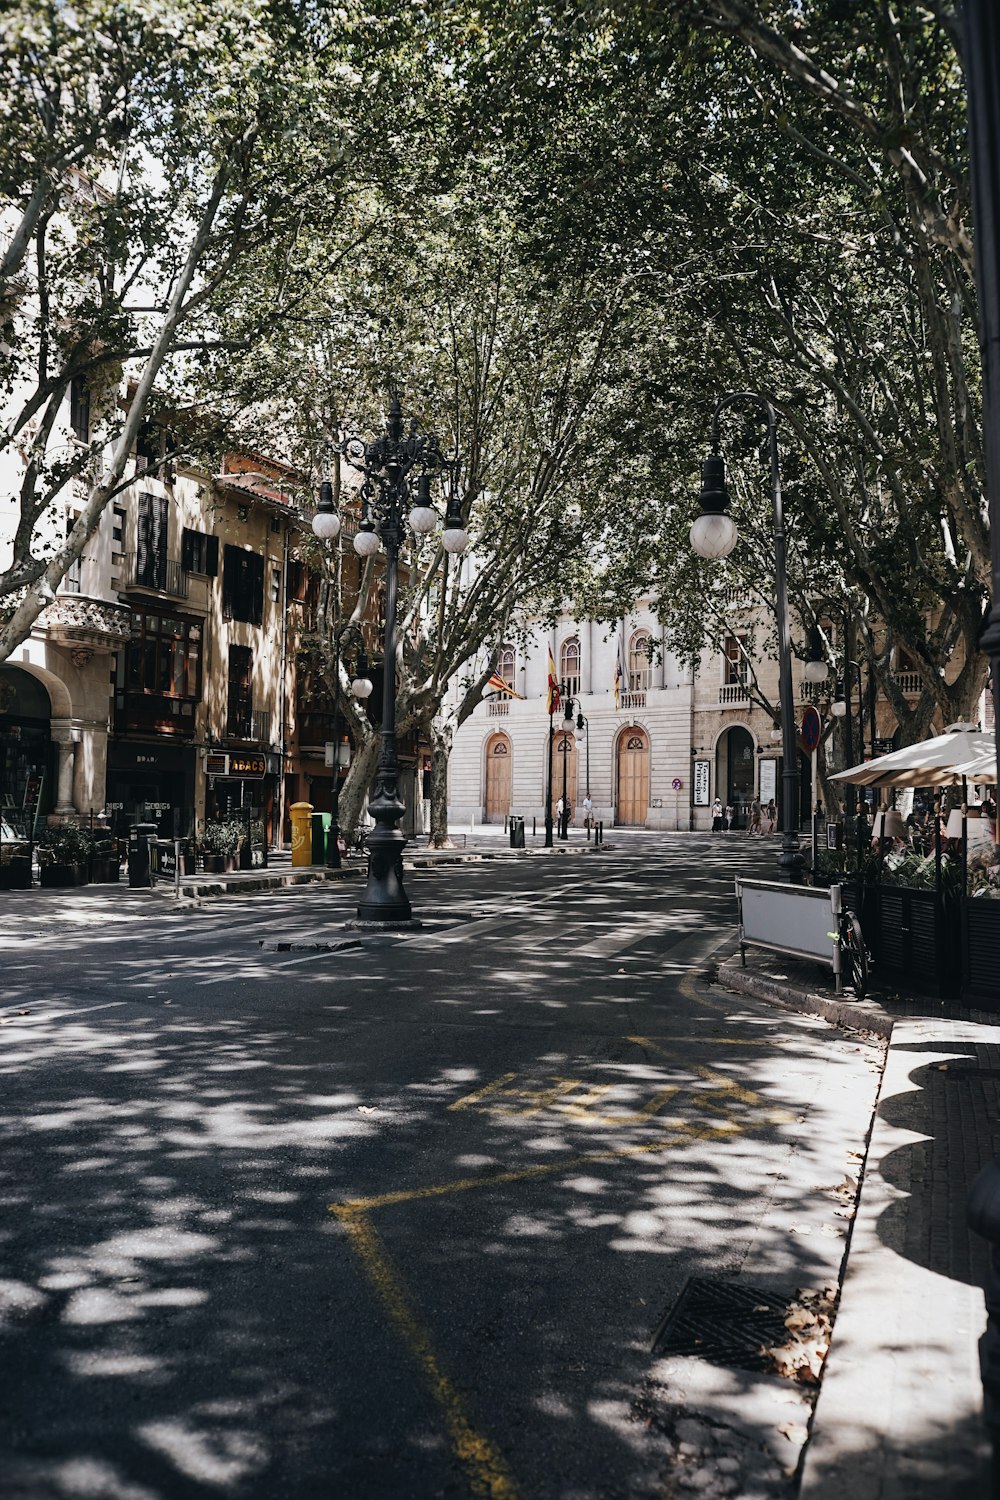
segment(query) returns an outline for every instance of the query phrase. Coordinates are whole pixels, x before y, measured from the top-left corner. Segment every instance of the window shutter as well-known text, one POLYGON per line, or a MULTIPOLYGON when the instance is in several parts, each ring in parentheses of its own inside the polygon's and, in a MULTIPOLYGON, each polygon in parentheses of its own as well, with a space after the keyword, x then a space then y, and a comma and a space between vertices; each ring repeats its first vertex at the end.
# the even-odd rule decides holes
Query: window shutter
POLYGON ((141 491, 138 497, 136 543, 136 580, 142 584, 146 584, 151 573, 151 535, 152 495, 141 491))
POLYGON ((249 613, 247 617, 250 623, 258 626, 262 625, 263 613, 264 579, 264 558, 256 553, 247 553, 249 566, 247 572, 249 613))
POLYGON ((219 560, 219 537, 210 534, 207 538, 206 559, 205 571, 207 575, 214 578, 218 576, 219 560))
POLYGON ((167 502, 164 496, 152 496, 151 548, 153 556, 153 586, 162 590, 166 587, 167 540, 167 502))
POLYGON ((181 566, 183 570, 189 572, 193 571, 195 533, 188 528, 184 528, 182 538, 181 566))

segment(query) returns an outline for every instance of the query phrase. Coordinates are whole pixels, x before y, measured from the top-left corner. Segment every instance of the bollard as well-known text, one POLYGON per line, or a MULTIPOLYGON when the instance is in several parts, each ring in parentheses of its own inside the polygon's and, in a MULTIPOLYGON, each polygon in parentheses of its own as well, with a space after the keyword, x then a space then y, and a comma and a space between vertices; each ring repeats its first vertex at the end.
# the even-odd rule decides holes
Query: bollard
POLYGON ((127 864, 129 884, 130 888, 151 888, 154 883, 151 859, 150 844, 156 833, 156 824, 140 823, 132 826, 129 831, 127 864))
POLYGON ((987 1241, 989 1248, 986 1282, 984 1289, 987 1318, 987 1327, 979 1342, 980 1365, 984 1396, 984 1422, 993 1445, 994 1494, 1000 1480, 1000 1164, 995 1161, 983 1168, 974 1180, 967 1196, 967 1221, 969 1228, 987 1241))
POLYGON ((533 826, 532 830, 533 834, 533 837, 535 837, 537 833, 536 820, 533 816, 533 826))

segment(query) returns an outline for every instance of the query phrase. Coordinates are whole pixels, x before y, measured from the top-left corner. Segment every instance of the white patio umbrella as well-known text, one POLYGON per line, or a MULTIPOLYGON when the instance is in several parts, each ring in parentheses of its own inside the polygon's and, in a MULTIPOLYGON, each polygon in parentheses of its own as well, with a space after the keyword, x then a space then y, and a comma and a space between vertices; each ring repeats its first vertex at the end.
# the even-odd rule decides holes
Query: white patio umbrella
POLYGON ((996 783, 996 753, 992 736, 979 732, 975 725, 951 725, 943 734, 835 774, 829 779, 863 786, 882 787, 918 787, 959 785, 965 780, 987 785, 996 783))

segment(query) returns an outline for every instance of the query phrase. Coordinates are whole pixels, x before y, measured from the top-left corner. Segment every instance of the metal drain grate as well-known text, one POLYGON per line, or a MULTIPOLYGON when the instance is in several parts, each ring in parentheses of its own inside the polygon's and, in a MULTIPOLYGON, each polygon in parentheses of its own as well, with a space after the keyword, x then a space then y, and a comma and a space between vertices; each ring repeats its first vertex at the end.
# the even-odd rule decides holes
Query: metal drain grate
POLYGON ((791 1301, 780 1295, 741 1283, 704 1278, 690 1278, 673 1307, 665 1315, 655 1333, 650 1348, 650 1353, 696 1356, 719 1365, 752 1370, 769 1369, 773 1362, 760 1352, 762 1347, 784 1344, 789 1336, 783 1322, 791 1301))

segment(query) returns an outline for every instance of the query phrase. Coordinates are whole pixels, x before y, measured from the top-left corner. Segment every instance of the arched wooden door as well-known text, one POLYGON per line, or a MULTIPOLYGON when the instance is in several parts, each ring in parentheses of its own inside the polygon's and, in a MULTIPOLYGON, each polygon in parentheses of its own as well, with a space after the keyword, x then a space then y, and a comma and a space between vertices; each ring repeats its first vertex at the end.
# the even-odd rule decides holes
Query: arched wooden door
POLYGON ((511 812, 511 792, 512 758, 510 741, 505 734, 497 734, 491 738, 486 747, 485 802, 485 819, 486 823, 501 822, 511 812))
POLYGON ((616 822, 620 825, 641 827, 645 825, 649 801, 649 741, 643 730, 633 727, 623 731, 618 740, 618 765, 616 822))
POLYGON ((575 812, 577 805, 577 789, 578 761, 575 735, 559 730, 554 736, 552 750, 552 807, 554 816, 558 801, 563 794, 565 766, 565 783, 570 811, 575 812))

